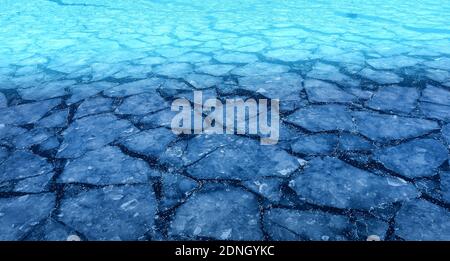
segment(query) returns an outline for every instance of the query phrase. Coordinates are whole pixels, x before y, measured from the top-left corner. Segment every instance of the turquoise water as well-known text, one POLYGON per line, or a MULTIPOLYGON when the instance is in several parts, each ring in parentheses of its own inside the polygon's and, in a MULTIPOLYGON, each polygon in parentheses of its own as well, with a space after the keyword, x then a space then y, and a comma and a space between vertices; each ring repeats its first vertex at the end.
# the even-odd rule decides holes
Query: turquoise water
POLYGON ((450 1, 374 1, 329 1, 183 0, 173 1, 127 0, 2 0, 0 6, 0 240, 179 240, 450 240, 450 1), (192 100, 192 91, 203 91, 203 97, 280 99, 280 141, 274 146, 262 146, 255 135, 175 135, 169 128, 174 114, 170 109, 170 102, 180 97, 192 100))
MULTIPOLYGON (((196 68, 211 64, 235 64, 245 58, 213 59, 224 52, 243 52, 257 55, 259 61, 273 61, 277 63, 298 63, 300 71, 302 62, 321 60, 342 63, 352 74, 365 67, 367 59, 400 55, 399 60, 408 57, 430 59, 450 55, 448 12, 450 5, 447 1, 250 1, 74 1, 14 1, 4 0, 0 9, 0 23, 2 39, 0 46, 2 84, 20 87, 33 83, 51 81, 68 74, 68 78, 99 80, 108 77, 119 78, 130 77, 141 78, 143 74, 157 73, 153 65, 164 62, 192 63, 196 68)), ((400 69, 401 65, 391 61, 387 68, 400 69)))

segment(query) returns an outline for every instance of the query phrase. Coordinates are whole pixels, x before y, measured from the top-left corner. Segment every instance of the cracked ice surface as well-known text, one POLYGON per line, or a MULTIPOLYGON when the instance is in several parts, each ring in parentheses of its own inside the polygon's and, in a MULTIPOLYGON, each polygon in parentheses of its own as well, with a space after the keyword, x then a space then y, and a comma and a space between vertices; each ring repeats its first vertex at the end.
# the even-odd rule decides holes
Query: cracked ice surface
POLYGON ((326 1, 241 1, 239 7, 232 1, 177 0, 173 1, 126 0, 121 1, 89 0, 3 0, 0 6, 0 191, 0 240, 65 240, 72 234, 84 240, 364 240, 372 234, 384 240, 448 240, 450 236, 450 28, 446 14, 450 12, 448 1, 326 1), (184 97, 192 101, 193 90, 203 90, 203 97, 280 99, 280 142, 272 146, 260 146, 258 137, 246 135, 174 135, 169 128, 174 112, 169 111, 171 100, 184 97))

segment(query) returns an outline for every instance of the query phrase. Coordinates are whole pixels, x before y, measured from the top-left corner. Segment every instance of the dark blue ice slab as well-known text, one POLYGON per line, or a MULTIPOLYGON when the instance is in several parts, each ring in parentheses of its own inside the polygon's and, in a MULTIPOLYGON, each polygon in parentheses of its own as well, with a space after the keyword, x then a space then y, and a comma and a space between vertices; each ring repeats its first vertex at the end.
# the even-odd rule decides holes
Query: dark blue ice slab
POLYGON ((4 108, 7 107, 7 100, 4 94, 2 93, 0 93, 0 108, 4 108))
POLYGON ((197 178, 208 179, 233 179, 242 180, 258 178, 258 177, 273 176, 283 177, 288 175, 295 171, 301 165, 296 157, 290 155, 285 151, 272 146, 262 147, 257 141, 244 138, 240 138, 222 147, 219 147, 203 157, 198 161, 187 168, 188 173, 197 178))
POLYGON ((44 193, 46 194, 26 195, 18 197, 0 198, 0 211, 1 215, 0 222, 0 240, 21 240, 26 234, 43 220, 45 220, 50 214, 55 205, 55 196, 51 193, 44 193))
POLYGON ((57 157, 62 158, 75 158, 80 156, 90 150, 98 149, 122 137, 129 136, 138 131, 131 123, 125 120, 121 120, 111 114, 101 114, 98 115, 82 118, 75 121, 62 133, 64 140, 59 149, 57 157))
POLYGON ((43 128, 36 128, 34 129, 29 131, 25 133, 19 135, 15 137, 12 141, 16 148, 19 149, 24 149, 29 148, 34 145, 39 144, 45 141, 54 135, 54 132, 51 130, 43 128))
POLYGON ((381 87, 374 95, 366 104, 370 108, 377 110, 389 112, 410 113, 416 106, 416 102, 419 97, 419 93, 417 89, 413 88, 404 87, 396 86, 390 86, 386 87, 381 87))
POLYGON ((196 189, 199 187, 199 183, 191 178, 182 175, 177 173, 165 173, 161 174, 162 181, 161 179, 162 186, 163 200, 162 198, 161 203, 162 210, 166 210, 177 206, 184 202, 192 193, 196 189))
POLYGON ((405 203, 398 213, 395 219, 395 228, 399 236, 407 240, 449 240, 450 215, 447 210, 424 200, 416 200, 405 203))
POLYGON ((172 131, 163 127, 159 127, 161 128, 152 129, 135 134, 121 140, 119 142, 122 146, 126 147, 130 151, 144 155, 148 157, 157 158, 162 154, 167 146, 172 142, 176 140, 176 135, 172 133, 172 131))
POLYGON ((312 106, 300 109, 288 116, 286 120, 291 123, 298 126, 313 132, 325 131, 342 130, 352 130, 353 126, 352 118, 350 113, 348 109, 344 106, 340 105, 312 105, 312 106))
POLYGON ((334 134, 315 134, 317 135, 312 135, 301 137, 294 142, 291 146, 292 151, 296 153, 302 154, 313 155, 325 155, 330 154, 337 148, 338 142, 338 136, 334 134))
POLYGON ((396 146, 383 149, 377 152, 375 156, 384 166, 406 177, 413 178, 427 176, 432 176, 436 174, 436 169, 448 159, 448 151, 444 145, 436 140, 428 139, 421 139, 412 141, 396 146))
POLYGON ((39 102, 23 104, 24 105, 11 106, 6 108, 0 109, 0 122, 3 124, 11 124, 18 125, 34 123, 40 119, 49 111, 53 108, 57 106, 62 101, 59 99, 48 100, 39 102))
POLYGON ((450 124, 446 124, 448 125, 443 126, 442 130, 442 134, 448 145, 450 145, 450 124))
POLYGON ((347 217, 339 215, 331 214, 318 211, 302 211, 289 209, 273 208, 266 212, 264 218, 264 223, 272 240, 312 240, 317 241, 340 240, 347 240, 346 232, 347 234, 350 230, 350 223, 347 217))
POLYGON ((304 84, 306 91, 308 95, 308 99, 312 102, 332 102, 349 103, 355 101, 356 97, 348 93, 341 89, 336 85, 321 81, 317 80, 306 80, 304 84))
POLYGON ((37 124, 38 127, 49 128, 59 127, 63 127, 67 126, 68 122, 68 115, 69 111, 66 109, 62 110, 61 110, 53 112, 53 113, 46 117, 41 119, 37 124))
POLYGON ((80 105, 77 110, 77 112, 74 117, 77 118, 81 118, 86 116, 91 115, 108 112, 112 111, 113 105, 113 100, 108 98, 99 97, 95 97, 93 98, 87 99, 83 102, 80 105))
POLYGON ((374 147, 371 142, 370 142, 363 138, 359 136, 345 133, 340 136, 339 142, 339 146, 338 146, 340 150, 349 151, 367 151, 373 149, 374 147))
POLYGON ((41 175, 52 171, 53 169, 52 165, 44 158, 41 157, 34 154, 29 151, 17 150, 8 157, 0 166, 0 181, 6 181, 10 180, 19 179, 41 175))
POLYGON ((97 185, 131 184, 138 183, 145 183, 150 176, 154 175, 155 170, 151 170, 146 162, 140 159, 136 159, 123 154, 119 148, 107 146, 100 149, 88 152, 81 157, 68 162, 65 167, 63 172, 59 178, 59 181, 63 183, 81 183, 97 185), (123 173, 128 173, 128 175, 123 175, 123 173))
POLYGON ((148 238, 153 233, 156 208, 156 202, 154 193, 152 187, 147 185, 128 185, 117 187, 106 187, 99 189, 94 189, 72 196, 68 195, 62 199, 58 219, 81 233, 89 240, 140 240, 148 238))
POLYGON ((150 113, 158 111, 163 109, 169 107, 165 100, 156 93, 145 93, 141 94, 138 94, 125 99, 123 103, 114 111, 118 114, 126 114, 141 115, 150 113))
POLYGON ((400 179, 388 177, 378 176, 374 174, 354 167, 335 158, 327 157, 323 158, 316 158, 308 162, 303 172, 293 179, 289 184, 291 188, 295 191, 299 199, 318 205, 345 209, 349 208, 364 209, 381 208, 385 205, 395 202, 407 200, 417 197, 418 193, 412 184, 400 179))
POLYGON ((169 235, 175 238, 184 239, 207 238, 221 240, 261 240, 263 236, 261 228, 257 198, 252 194, 243 190, 234 188, 217 188, 209 192, 203 192, 193 195, 188 201, 178 208, 170 225, 169 235))
POLYGON ((381 114, 373 112, 361 111, 352 113, 355 120, 356 130, 360 133, 373 141, 386 142, 393 140, 402 140, 421 136, 428 133, 440 129, 438 123, 430 120, 417 118, 405 117, 395 115, 381 114))
POLYGON ((450 91, 445 89, 439 88, 428 84, 422 93, 421 101, 429 102, 439 104, 445 105, 449 106, 450 102, 450 91))

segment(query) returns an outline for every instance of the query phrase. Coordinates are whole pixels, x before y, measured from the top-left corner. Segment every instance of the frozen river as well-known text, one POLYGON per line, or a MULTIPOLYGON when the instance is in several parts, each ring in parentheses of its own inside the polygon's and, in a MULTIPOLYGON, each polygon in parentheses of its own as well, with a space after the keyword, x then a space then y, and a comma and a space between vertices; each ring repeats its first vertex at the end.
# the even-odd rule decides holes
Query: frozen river
POLYGON ((126 0, 2 0, 0 6, 0 240, 64 240, 73 234, 84 240, 207 240, 365 240, 369 236, 387 240, 450 240, 450 1, 428 0, 418 1, 354 1, 180 0, 176 1, 126 0), (201 90, 204 96, 226 98, 267 98, 280 100, 280 142, 272 146, 261 146, 258 137, 247 135, 175 135, 170 131, 170 102, 181 97, 192 99, 193 90, 201 90))

